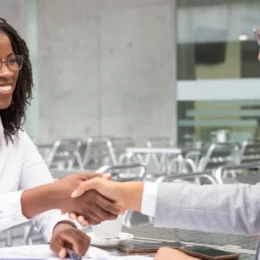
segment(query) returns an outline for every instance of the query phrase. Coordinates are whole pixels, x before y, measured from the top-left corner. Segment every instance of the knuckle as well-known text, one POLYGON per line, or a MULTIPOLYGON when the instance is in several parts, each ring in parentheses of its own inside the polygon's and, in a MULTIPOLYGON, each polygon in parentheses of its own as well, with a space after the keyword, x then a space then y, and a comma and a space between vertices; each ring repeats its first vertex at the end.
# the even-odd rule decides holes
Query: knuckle
POLYGON ((87 222, 91 225, 95 225, 97 221, 96 220, 96 219, 91 216, 89 216, 87 221, 89 221, 87 222))
POLYGON ((85 216, 85 221, 90 225, 92 225, 92 222, 90 218, 86 217, 85 216))
POLYGON ((112 214, 112 218, 113 220, 117 219, 118 215, 112 214))
POLYGON ((102 221, 106 220, 110 218, 110 214, 103 209, 101 207, 99 217, 101 221, 102 221))
POLYGON ((117 212, 117 208, 113 203, 107 202, 106 205, 106 209, 110 212, 114 213, 117 212))
POLYGON ((113 214, 119 214, 121 212, 121 208, 118 206, 114 204, 113 203, 112 208, 113 214))
POLYGON ((95 198, 95 203, 97 207, 104 209, 107 207, 107 202, 104 198, 99 195, 98 194, 95 198))
POLYGON ((81 231, 79 229, 78 232, 76 234, 76 240, 79 242, 81 242, 83 237, 84 237, 85 234, 81 231))
POLYGON ((90 223, 92 224, 90 225, 97 225, 101 223, 101 222, 94 220, 93 219, 90 223))
POLYGON ((117 217, 117 215, 113 214, 109 214, 109 212, 107 216, 109 220, 115 220, 117 217))

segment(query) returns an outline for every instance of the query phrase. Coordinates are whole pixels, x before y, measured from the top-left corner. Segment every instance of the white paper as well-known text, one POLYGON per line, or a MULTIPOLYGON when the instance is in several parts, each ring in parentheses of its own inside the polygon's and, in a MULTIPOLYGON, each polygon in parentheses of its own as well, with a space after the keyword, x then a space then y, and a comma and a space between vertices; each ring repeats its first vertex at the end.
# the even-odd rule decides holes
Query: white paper
POLYGON ((136 256, 119 256, 113 257, 115 256, 109 256, 113 258, 108 259, 110 260, 150 260, 154 259, 152 257, 142 256, 134 255, 136 256))
MULTIPOLYGON (((0 248, 0 260, 5 259, 18 259, 16 258, 25 259, 30 259, 35 260, 39 259, 57 260, 61 260, 50 250, 49 245, 38 245, 36 246, 22 246, 18 247, 0 248)), ((90 246, 86 255, 86 256, 81 259, 96 260, 152 260, 152 257, 140 256, 118 256, 110 255, 107 251, 94 247, 90 246)))
POLYGON ((109 252, 106 251, 95 247, 90 246, 86 255, 87 259, 98 260, 151 260, 153 259, 152 257, 133 255, 135 256, 118 256, 110 255, 109 252))

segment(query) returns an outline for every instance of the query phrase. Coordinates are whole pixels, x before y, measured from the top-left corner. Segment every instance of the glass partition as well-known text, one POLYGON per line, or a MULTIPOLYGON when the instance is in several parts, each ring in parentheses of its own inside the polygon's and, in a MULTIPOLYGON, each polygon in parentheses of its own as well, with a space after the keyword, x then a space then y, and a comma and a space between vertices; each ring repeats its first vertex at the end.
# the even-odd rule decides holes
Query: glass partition
POLYGON ((187 139, 210 141, 215 130, 223 129, 230 130, 230 140, 240 141, 258 138, 258 133, 260 118, 260 65, 257 58, 259 48, 253 34, 253 26, 260 23, 260 1, 228 1, 192 0, 178 0, 177 16, 178 40, 177 46, 178 60, 178 111, 179 143, 183 144, 187 139))

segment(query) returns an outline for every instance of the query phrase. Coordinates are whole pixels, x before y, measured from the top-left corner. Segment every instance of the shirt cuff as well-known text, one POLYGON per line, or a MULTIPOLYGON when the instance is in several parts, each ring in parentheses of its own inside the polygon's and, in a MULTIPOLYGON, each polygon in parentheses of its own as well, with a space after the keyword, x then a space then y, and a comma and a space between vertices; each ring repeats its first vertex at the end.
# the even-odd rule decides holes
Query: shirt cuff
POLYGON ((158 190, 157 183, 151 182, 145 182, 144 185, 143 198, 142 196, 141 212, 142 214, 147 215, 153 217, 155 216, 156 205, 157 197, 158 190))
POLYGON ((71 220, 68 215, 69 214, 63 215, 57 210, 51 212, 49 212, 51 220, 50 218, 49 226, 46 222, 46 226, 44 230, 44 233, 42 234, 44 238, 47 242, 51 242, 50 241, 52 237, 55 226, 59 224, 59 222, 65 221, 69 223, 69 222, 76 226, 78 229, 82 230, 82 228, 80 224, 76 221, 71 220))
POLYGON ((20 224, 28 221, 30 219, 28 219, 23 215, 22 211, 21 200, 21 196, 23 191, 19 191, 15 192, 9 193, 3 197, 4 199, 2 200, 1 198, 0 214, 0 218, 1 220, 8 219, 8 221, 13 222, 8 224, 11 226, 12 226, 20 224))

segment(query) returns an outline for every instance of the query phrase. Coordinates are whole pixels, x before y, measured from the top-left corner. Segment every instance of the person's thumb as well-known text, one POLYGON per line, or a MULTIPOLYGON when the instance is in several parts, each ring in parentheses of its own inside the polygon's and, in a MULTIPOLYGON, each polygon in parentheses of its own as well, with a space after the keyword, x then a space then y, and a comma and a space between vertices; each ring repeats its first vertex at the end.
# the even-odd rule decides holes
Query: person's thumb
POLYGON ((97 189, 97 188, 99 184, 102 179, 100 178, 95 178, 91 179, 87 181, 81 183, 76 190, 75 189, 71 195, 72 198, 74 198, 78 197, 82 195, 87 191, 89 190, 93 190, 97 189))
POLYGON ((64 246, 65 245, 62 245, 58 239, 54 239, 53 241, 52 239, 50 246, 52 251, 56 254, 61 258, 65 258, 67 254, 67 252, 64 246))

